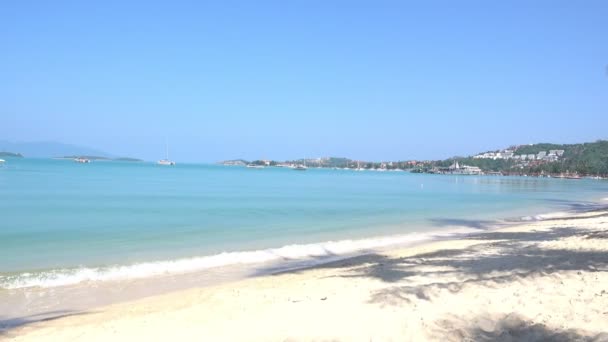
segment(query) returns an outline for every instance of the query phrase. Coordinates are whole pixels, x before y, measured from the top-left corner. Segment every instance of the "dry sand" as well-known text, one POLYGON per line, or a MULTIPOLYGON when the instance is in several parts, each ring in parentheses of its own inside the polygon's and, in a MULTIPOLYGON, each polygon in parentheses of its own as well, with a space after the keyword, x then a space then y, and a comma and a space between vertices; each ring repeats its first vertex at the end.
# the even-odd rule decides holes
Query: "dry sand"
POLYGON ((570 341, 583 340, 608 341, 608 211, 596 211, 571 217, 528 223, 500 230, 477 234, 464 239, 437 242, 410 248, 362 256, 307 269, 248 279, 218 286, 193 289, 105 307, 89 312, 60 312, 42 321, 36 317, 24 317, 20 326, 2 333, 0 339, 19 341, 183 341, 484 341, 488 340, 523 341, 529 340, 570 341))

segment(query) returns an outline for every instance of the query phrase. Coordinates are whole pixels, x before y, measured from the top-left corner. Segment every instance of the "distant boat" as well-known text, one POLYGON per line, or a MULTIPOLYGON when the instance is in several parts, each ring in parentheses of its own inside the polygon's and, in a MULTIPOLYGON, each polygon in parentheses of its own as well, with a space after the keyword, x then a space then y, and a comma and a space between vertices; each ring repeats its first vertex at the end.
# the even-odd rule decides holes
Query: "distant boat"
POLYGON ((158 161, 157 164, 162 165, 171 166, 176 164, 174 163, 176 162, 172 161, 166 159, 162 159, 158 161))
POLYGON ((0 164, 6 163, 5 162, 5 160, 4 159, 0 159, 0 164))
POLYGON ((256 164, 249 164, 245 167, 250 168, 260 169, 264 168, 264 166, 256 164))
POLYGON ((159 160, 157 163, 158 165, 171 166, 175 165, 176 164, 175 162, 170 160, 169 157, 169 152, 168 141, 166 141, 166 158, 164 159, 159 160))
POLYGON ((90 163, 90 160, 86 158, 78 157, 79 158, 75 158, 74 161, 78 163, 90 163))
POLYGON ((303 163, 295 165, 293 168, 293 170, 301 171, 305 171, 309 168, 306 165, 306 159, 303 159, 303 163))
POLYGON ((360 163, 361 162, 357 161, 357 166, 356 171, 364 171, 365 169, 360 167, 360 163))

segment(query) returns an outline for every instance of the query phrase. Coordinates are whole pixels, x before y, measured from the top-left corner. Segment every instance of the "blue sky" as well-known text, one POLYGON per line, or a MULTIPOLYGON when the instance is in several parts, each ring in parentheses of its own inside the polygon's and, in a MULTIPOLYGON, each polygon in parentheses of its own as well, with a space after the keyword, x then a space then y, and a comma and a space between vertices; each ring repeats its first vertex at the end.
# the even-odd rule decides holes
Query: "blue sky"
POLYGON ((153 160, 163 157, 165 138, 169 138, 173 159, 180 161, 213 161, 232 158, 288 158, 334 156, 379 160, 438 158, 467 154, 517 143, 550 142, 579 142, 607 138, 608 116, 608 1, 413 1, 190 1, 129 1, 73 2, 51 1, 7 1, 0 3, 0 138, 13 141, 55 141, 97 148, 118 155, 131 155, 153 160))

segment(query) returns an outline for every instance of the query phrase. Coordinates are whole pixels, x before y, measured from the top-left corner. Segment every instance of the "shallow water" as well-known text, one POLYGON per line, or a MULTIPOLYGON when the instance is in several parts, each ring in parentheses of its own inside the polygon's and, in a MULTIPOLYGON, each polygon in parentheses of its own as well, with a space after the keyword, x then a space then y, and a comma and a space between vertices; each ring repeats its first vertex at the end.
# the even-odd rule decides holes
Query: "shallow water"
POLYGON ((544 212, 575 210, 590 207, 608 193, 608 182, 595 180, 573 180, 518 177, 421 175, 404 172, 385 172, 313 169, 302 172, 279 168, 253 169, 212 165, 179 164, 173 167, 163 167, 151 163, 97 162, 78 164, 67 160, 9 159, 0 172, 0 288, 11 289, 70 285, 85 281, 115 281, 193 272, 220 266, 330 258, 427 238, 426 232, 459 228, 484 229, 494 224, 497 218, 519 218, 544 212))

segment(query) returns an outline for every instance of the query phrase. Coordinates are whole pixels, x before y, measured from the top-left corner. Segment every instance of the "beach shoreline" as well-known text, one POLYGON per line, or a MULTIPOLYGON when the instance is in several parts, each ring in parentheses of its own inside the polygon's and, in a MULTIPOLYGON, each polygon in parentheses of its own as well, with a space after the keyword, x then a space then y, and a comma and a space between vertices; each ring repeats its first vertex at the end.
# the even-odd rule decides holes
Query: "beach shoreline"
POLYGON ((0 324, 0 329, 10 329, 21 317, 34 315, 44 317, 46 312, 63 311, 91 311, 101 307, 202 287, 206 287, 239 281, 244 279, 317 267, 326 264, 369 254, 381 253, 393 250, 408 248, 439 241, 466 238, 467 235, 509 227, 523 223, 567 216, 600 208, 605 205, 595 202, 580 202, 576 209, 565 211, 542 211, 534 215, 524 216, 512 216, 489 220, 469 219, 471 220, 453 219, 436 220, 438 225, 430 230, 425 230, 432 226, 420 227, 420 231, 414 231, 391 235, 383 235, 360 239, 328 241, 305 245, 294 244, 266 250, 231 252, 208 256, 131 265, 120 265, 113 267, 122 278, 112 279, 104 274, 99 275, 94 268, 85 268, 78 271, 86 278, 78 280, 78 275, 68 277, 66 283, 61 283, 67 279, 57 278, 61 273, 50 272, 49 276, 41 276, 36 273, 29 273, 33 280, 31 285, 8 289, 0 282, 0 314, 3 318, 0 324), (182 263, 183 272, 159 271, 155 268, 158 264, 172 266, 182 263), (188 270, 193 261, 205 261, 210 259, 212 266, 188 270), (156 274, 141 274, 138 268, 143 265, 146 271, 152 269, 156 274), (229 264, 218 263, 217 257, 231 259, 229 264), (253 260, 232 261, 233 256, 253 260), (258 260, 270 258, 264 263, 258 260))
POLYGON ((42 340, 51 337, 63 340, 88 340, 149 338, 159 340, 172 336, 194 336, 208 340, 370 340, 460 339, 478 336, 512 336, 516 333, 560 338, 600 336, 602 327, 608 326, 608 316, 600 306, 608 307, 608 259, 608 210, 596 208, 569 216, 526 222, 457 238, 426 242, 412 246, 371 253, 303 268, 282 271, 225 283, 181 290, 83 311, 68 311, 14 319, 10 327, 3 330, 0 338, 18 341, 42 340), (280 322, 281 329, 272 328, 271 322, 280 322), (458 303, 452 309, 441 303, 458 303), (579 305, 587 305, 581 315, 579 305))

